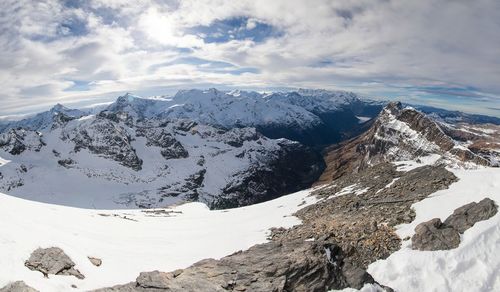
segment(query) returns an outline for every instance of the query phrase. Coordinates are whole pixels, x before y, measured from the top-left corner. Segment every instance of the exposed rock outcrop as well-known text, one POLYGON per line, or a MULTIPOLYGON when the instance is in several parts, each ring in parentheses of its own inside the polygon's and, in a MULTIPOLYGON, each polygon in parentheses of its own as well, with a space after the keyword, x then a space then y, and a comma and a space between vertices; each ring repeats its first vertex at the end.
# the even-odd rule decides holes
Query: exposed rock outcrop
POLYGON ((324 291, 328 288, 351 286, 361 288, 364 283, 373 283, 374 281, 365 271, 342 265, 344 255, 340 247, 324 242, 309 242, 301 240, 280 243, 272 242, 254 246, 248 250, 225 257, 218 261, 211 259, 200 261, 188 269, 165 273, 156 271, 147 273, 141 273, 135 282, 129 284, 98 290, 101 292, 114 291, 207 291, 290 291, 305 292, 324 291))
POLYGON ((115 160, 124 166, 129 167, 137 171, 142 169, 142 161, 138 156, 135 150, 131 144, 132 139, 127 131, 123 126, 105 118, 97 117, 96 119, 90 120, 78 125, 76 128, 65 131, 63 138, 67 137, 75 143, 74 150, 77 152, 83 149, 87 149, 94 154, 115 160))
POLYGON ((489 219, 497 213, 498 209, 494 201, 488 198, 486 198, 477 203, 475 202, 470 203, 459 208, 454 211, 444 222, 444 224, 452 227, 462 234, 464 232, 468 229, 473 226, 477 222, 489 219))
POLYGON ((455 248, 459 246, 460 242, 460 236, 459 232, 452 227, 442 223, 438 217, 429 221, 421 223, 415 228, 415 233, 412 238, 412 248, 415 249, 425 251, 446 250, 455 248))
POLYGON ((460 243, 460 234, 464 232, 478 222, 489 219, 496 214, 498 208, 491 199, 485 198, 478 203, 472 202, 457 209, 443 223, 438 217, 419 224, 415 229, 415 234, 412 238, 412 249, 433 251, 436 250, 448 250, 458 247, 460 243))
POLYGON ((171 134, 160 128, 138 128, 136 132, 138 136, 142 137, 146 137, 147 141, 147 146, 153 146, 160 147, 162 156, 166 159, 172 159, 185 158, 189 155, 187 151, 180 142, 175 139, 171 134))
POLYGON ((62 159, 57 161, 58 164, 63 167, 68 168, 69 168, 75 164, 77 163, 72 159, 68 158, 66 159, 62 159))
POLYGON ((42 147, 46 144, 43 142, 41 133, 29 130, 19 129, 12 129, 5 133, 0 133, 0 149, 5 151, 13 155, 18 155, 22 153, 26 150, 30 150, 32 151, 39 152, 42 147))
POLYGON ((25 282, 21 281, 17 281, 15 282, 9 283, 9 284, 1 288, 0 287, 0 292, 39 292, 39 291, 27 285, 25 282))
POLYGON ((479 151, 474 152, 465 147, 458 147, 454 140, 443 131, 441 125, 424 114, 412 108, 405 108, 398 102, 392 102, 382 111, 369 130, 357 137, 334 146, 326 150, 325 160, 327 167, 317 184, 327 183, 349 172, 358 172, 371 166, 383 162, 410 160, 431 154, 441 155, 443 160, 450 160, 454 163, 472 163, 478 165, 490 165, 490 159, 482 156, 479 151))
POLYGON ((74 276, 79 279, 83 279, 84 275, 74 268, 75 264, 64 252, 62 249, 55 247, 49 248, 39 248, 32 253, 29 259, 25 262, 25 266, 30 269, 36 271, 40 272, 46 277, 51 274, 54 275, 63 275, 74 276))

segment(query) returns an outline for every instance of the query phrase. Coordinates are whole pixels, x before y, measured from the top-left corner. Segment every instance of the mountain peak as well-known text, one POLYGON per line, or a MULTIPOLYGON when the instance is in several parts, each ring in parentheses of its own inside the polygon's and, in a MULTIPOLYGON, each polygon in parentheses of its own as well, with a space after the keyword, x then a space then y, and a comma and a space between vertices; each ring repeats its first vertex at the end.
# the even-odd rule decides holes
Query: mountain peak
POLYGON ((385 108, 385 110, 391 113, 392 114, 396 114, 400 112, 403 108, 402 103, 399 101, 391 101, 393 102, 389 102, 385 108))
POLYGON ((59 103, 58 103, 52 107, 50 111, 54 113, 58 113, 69 109, 63 105, 59 103))
POLYGON ((117 102, 118 103, 129 103, 140 97, 134 95, 129 92, 128 91, 125 95, 121 96, 118 97, 117 102))
POLYGON ((328 167, 320 181, 329 181, 349 172, 358 172, 370 166, 383 162, 406 161, 424 158, 437 157, 441 163, 451 166, 476 167, 480 165, 494 165, 494 159, 489 159, 489 152, 481 151, 474 152, 444 132, 441 124, 425 114, 411 107, 405 107, 399 102, 390 102, 379 115, 369 130, 354 139, 345 142, 342 146, 331 150, 327 155, 326 159, 328 167))

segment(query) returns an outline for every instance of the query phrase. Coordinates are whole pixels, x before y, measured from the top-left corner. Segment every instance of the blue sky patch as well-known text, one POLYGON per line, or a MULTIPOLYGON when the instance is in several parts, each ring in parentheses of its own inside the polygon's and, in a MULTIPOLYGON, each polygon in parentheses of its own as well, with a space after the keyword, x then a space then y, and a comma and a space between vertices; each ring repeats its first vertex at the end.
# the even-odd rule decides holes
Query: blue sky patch
POLYGON ((283 33, 277 28, 264 22, 246 17, 237 17, 223 20, 216 20, 207 26, 199 26, 191 28, 188 32, 200 36, 207 43, 222 43, 234 40, 251 40, 255 42, 262 42, 269 38, 281 36, 283 33))
POLYGON ((75 80, 69 80, 74 83, 73 85, 65 89, 64 91, 86 91, 90 90, 89 82, 85 81, 75 80))
POLYGON ((174 65, 183 64, 193 65, 197 66, 198 70, 205 72, 224 73, 228 73, 234 75, 239 75, 245 73, 257 73, 261 72, 256 68, 248 67, 239 67, 233 64, 227 62, 219 61, 215 61, 194 57, 188 56, 175 59, 175 60, 159 64, 155 64, 149 68, 151 72, 153 72, 161 67, 165 67, 174 65))
POLYGON ((85 35, 89 32, 87 27, 86 20, 77 18, 75 17, 76 18, 71 18, 61 23, 59 27, 58 32, 60 35, 69 36, 81 36, 85 35))

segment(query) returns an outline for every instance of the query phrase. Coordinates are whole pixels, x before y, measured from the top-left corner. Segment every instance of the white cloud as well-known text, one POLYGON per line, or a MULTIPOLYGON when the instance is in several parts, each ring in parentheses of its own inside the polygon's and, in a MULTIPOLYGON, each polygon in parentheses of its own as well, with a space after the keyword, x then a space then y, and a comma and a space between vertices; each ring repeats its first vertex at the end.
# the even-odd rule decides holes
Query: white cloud
MULTIPOLYGON (((480 94, 468 98, 477 103, 477 110, 498 104, 500 92, 500 39, 497 34, 500 29, 500 2, 494 0, 460 1, 427 0, 415 1, 362 0, 356 1, 302 0, 253 1, 197 0, 170 1, 163 0, 128 1, 120 0, 94 0, 76 5, 64 5, 64 1, 48 0, 34 2, 26 0, 8 0, 0 3, 0 82, 4 85, 0 97, 3 104, 0 115, 56 101, 97 100, 121 91, 144 91, 172 86, 186 87, 210 84, 224 86, 287 87, 304 86, 330 88, 350 88, 373 96, 384 92, 392 95, 407 94, 409 99, 418 93, 424 101, 427 91, 404 91, 412 87, 452 87, 465 88, 480 94), (257 23, 265 23, 279 32, 262 41, 235 39, 225 42, 205 42, 206 33, 196 33, 193 28, 238 17, 246 21, 236 28, 256 32, 257 23), (192 58, 232 64, 235 68, 255 68, 254 73, 232 74, 230 69, 209 71, 211 66, 192 58), (79 92, 70 90, 77 82, 87 82, 89 91, 79 92), (187 61, 178 63, 179 57, 187 61), (483 100, 476 96, 489 96, 483 100)), ((213 36, 224 37, 224 32, 214 32, 213 36)))
POLYGON ((248 30, 252 30, 256 28, 257 26, 257 20, 252 18, 251 18, 247 20, 246 29, 248 30))

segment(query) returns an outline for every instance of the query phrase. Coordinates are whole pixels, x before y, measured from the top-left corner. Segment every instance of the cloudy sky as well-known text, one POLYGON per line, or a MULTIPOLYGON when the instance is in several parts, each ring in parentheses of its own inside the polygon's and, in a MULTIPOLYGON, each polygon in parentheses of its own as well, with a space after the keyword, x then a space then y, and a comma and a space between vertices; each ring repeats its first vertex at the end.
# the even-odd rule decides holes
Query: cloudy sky
POLYGON ((226 0, 142 0, 138 1, 122 0, 2 0, 0 4, 0 115, 24 113, 41 109, 56 103, 78 106, 108 101, 125 92, 146 96, 172 93, 181 88, 240 88, 266 90, 302 87, 351 90, 373 98, 399 99, 411 102, 500 116, 500 0, 430 0, 408 1, 373 0, 226 0))

